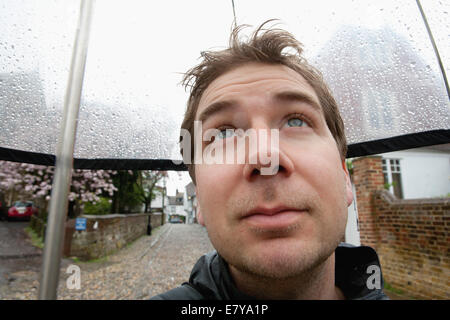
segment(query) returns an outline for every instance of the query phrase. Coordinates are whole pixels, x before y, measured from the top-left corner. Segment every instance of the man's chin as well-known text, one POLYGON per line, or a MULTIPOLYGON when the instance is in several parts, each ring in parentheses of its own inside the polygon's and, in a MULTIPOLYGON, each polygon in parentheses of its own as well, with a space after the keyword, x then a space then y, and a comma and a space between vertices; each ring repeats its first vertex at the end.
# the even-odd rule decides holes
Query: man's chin
POLYGON ((324 262, 331 254, 323 248, 312 246, 301 246, 297 245, 293 247, 289 247, 286 243, 266 243, 266 247, 255 248, 246 252, 246 254, 239 257, 234 257, 230 263, 237 269, 242 272, 263 278, 278 279, 282 279, 298 277, 324 262))

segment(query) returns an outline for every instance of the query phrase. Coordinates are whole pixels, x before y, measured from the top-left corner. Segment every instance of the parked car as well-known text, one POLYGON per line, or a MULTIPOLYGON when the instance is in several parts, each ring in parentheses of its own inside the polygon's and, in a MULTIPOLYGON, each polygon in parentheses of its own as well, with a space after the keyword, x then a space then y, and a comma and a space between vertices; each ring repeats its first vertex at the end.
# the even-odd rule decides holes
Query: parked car
POLYGON ((171 223, 184 223, 183 219, 182 219, 178 216, 172 216, 174 215, 170 216, 169 221, 171 223))
POLYGON ((38 213, 38 209, 34 204, 32 201, 17 201, 9 208, 8 213, 8 217, 7 215, 8 220, 17 219, 30 219, 32 215, 37 215, 38 213))

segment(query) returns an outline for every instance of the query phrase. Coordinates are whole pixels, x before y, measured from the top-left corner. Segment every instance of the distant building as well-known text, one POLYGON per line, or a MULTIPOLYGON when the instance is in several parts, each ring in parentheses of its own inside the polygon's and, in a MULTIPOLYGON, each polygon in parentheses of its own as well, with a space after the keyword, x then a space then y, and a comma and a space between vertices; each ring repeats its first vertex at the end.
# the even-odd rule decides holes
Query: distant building
POLYGON ((169 196, 167 197, 168 201, 167 212, 167 222, 181 222, 186 223, 187 219, 187 214, 184 209, 184 193, 182 192, 178 192, 178 188, 176 191, 176 195, 174 196, 169 196))

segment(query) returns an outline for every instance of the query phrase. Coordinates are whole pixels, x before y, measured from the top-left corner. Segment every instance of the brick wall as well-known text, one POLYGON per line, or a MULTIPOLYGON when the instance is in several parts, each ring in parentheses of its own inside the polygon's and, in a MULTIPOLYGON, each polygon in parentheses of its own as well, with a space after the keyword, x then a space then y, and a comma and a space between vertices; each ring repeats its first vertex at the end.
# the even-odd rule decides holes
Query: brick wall
POLYGON ((381 157, 358 158, 354 163, 353 179, 357 192, 357 199, 360 230, 361 244, 374 247, 379 255, 385 280, 394 288, 402 290, 407 295, 422 299, 450 299, 450 239, 449 235, 450 219, 450 198, 432 199, 416 199, 406 200, 398 199, 383 188, 383 176, 381 166, 381 157))
MULTIPOLYGON (((66 226, 64 246, 64 256, 76 256, 83 260, 89 260, 99 258, 105 256, 114 252, 147 233, 148 218, 150 214, 111 214, 113 215, 93 216, 85 215, 80 217, 87 218, 86 231, 75 231, 75 218, 67 221, 66 226), (93 227, 97 221, 97 227, 93 227)), ((161 225, 161 215, 151 215, 153 229, 154 228, 161 225)))
POLYGON ((352 179, 356 189, 356 194, 358 214, 360 237, 361 244, 367 245, 376 249, 379 239, 379 235, 377 231, 377 227, 374 214, 373 192, 375 191, 384 189, 384 180, 382 172, 382 168, 381 157, 376 156, 353 159, 353 170, 352 179))
POLYGON ((374 199, 380 241, 377 248, 387 281, 395 288, 400 289, 418 298, 431 299, 450 299, 450 247, 449 228, 450 208, 449 199, 425 199, 403 200, 397 199, 387 190, 375 192, 374 199))

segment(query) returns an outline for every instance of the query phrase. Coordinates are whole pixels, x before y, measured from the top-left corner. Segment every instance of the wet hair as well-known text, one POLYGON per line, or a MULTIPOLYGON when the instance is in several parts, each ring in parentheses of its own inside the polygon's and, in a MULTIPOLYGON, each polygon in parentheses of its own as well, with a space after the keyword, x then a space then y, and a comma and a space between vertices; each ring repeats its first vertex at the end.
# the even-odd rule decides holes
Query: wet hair
MULTIPOLYGON (((233 29, 230 36, 228 48, 218 51, 207 51, 201 52, 202 61, 197 65, 185 73, 182 82, 186 90, 190 87, 190 94, 181 128, 187 130, 194 138, 194 122, 201 97, 210 84, 216 79, 222 75, 245 64, 254 62, 273 65, 277 64, 287 66, 301 75, 315 91, 321 105, 327 125, 336 142, 342 160, 346 160, 347 144, 344 129, 344 125, 336 102, 324 80, 321 72, 307 62, 303 55, 303 45, 290 33, 284 30, 275 28, 266 28, 266 25, 276 20, 268 20, 260 25, 247 39, 243 40, 240 36, 241 30, 248 26, 244 25, 238 26, 233 29)), ((191 139, 191 163, 186 165, 195 185, 195 166, 193 162, 194 152, 194 139, 191 139)), ((179 151, 183 154, 182 147, 179 151)))

